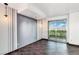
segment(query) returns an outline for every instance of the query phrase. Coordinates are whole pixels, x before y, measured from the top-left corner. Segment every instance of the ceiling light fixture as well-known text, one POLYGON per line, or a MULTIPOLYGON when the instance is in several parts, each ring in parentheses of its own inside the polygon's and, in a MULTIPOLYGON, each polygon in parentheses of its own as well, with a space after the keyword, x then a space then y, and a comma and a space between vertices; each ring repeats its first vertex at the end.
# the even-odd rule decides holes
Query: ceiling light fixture
POLYGON ((8 16, 7 12, 8 6, 7 8, 8 4, 6 3, 4 3, 5 7, 5 15, 4 15, 7 19, 8 16))

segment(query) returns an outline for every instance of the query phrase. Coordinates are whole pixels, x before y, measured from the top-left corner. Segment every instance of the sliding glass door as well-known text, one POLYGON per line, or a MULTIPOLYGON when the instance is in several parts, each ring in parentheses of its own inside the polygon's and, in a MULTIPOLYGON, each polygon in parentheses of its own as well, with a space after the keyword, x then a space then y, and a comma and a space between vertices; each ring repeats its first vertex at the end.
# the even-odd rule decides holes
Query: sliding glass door
POLYGON ((50 31, 48 31, 49 35, 48 33, 49 39, 50 40, 52 40, 62 42, 66 42, 66 20, 52 20, 54 21, 49 21, 48 26, 49 26, 48 30, 50 31))

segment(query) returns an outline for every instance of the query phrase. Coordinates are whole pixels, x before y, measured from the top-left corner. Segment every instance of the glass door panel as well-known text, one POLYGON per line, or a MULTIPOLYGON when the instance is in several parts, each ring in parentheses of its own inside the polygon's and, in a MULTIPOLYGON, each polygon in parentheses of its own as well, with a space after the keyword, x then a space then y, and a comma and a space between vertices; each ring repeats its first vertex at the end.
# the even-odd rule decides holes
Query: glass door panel
POLYGON ((49 31, 48 30, 49 34, 48 35, 50 40, 52 40, 62 42, 66 42, 66 20, 52 20, 54 21, 49 21, 49 25, 48 23, 49 27, 48 29, 49 31))

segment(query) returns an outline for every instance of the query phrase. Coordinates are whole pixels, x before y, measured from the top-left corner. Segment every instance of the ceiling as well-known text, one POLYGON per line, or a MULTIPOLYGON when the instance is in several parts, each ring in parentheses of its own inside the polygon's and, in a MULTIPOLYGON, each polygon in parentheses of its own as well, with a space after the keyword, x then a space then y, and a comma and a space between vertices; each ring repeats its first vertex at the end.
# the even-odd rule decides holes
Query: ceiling
MULTIPOLYGON (((16 10, 20 11, 20 13, 24 14, 25 16, 26 14, 30 14, 28 12, 26 12, 29 9, 31 12, 30 13, 32 13, 33 12, 34 13, 33 15, 33 17, 36 17, 37 14, 36 13, 40 14, 41 17, 45 16, 44 17, 51 18, 55 16, 62 16, 62 15, 66 15, 73 12, 76 12, 79 11, 79 3, 15 3, 15 4, 11 4, 11 3, 9 3, 9 6, 16 9, 16 10), (30 6, 34 6, 35 8, 30 8, 30 6), (36 15, 34 16, 35 13, 36 15), (39 10, 38 12, 37 10, 39 10), (37 9, 34 9, 37 8, 37 9), (33 9, 33 11, 32 10, 33 9), (34 10, 35 10, 35 11, 34 10), (22 12, 21 12, 22 11, 22 12)), ((39 16, 38 17, 39 17, 39 16)))
POLYGON ((51 18, 50 17, 58 16, 65 15, 69 13, 79 11, 79 3, 35 3, 34 5, 37 7, 47 15, 47 17, 51 18))
POLYGON ((8 3, 8 6, 17 10, 18 12, 19 13, 23 15, 27 16, 38 19, 46 17, 45 16, 45 15, 40 9, 39 10, 37 6, 36 8, 33 4, 29 3, 8 3))

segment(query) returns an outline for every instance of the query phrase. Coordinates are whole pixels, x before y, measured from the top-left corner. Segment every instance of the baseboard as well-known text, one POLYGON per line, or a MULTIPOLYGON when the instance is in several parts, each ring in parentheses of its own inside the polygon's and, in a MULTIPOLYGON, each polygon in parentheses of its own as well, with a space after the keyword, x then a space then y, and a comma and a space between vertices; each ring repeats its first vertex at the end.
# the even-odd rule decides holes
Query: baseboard
POLYGON ((78 45, 67 43, 67 44, 72 46, 79 47, 79 45, 78 45))
POLYGON ((40 39, 43 40, 47 40, 49 39, 43 38, 40 39))

